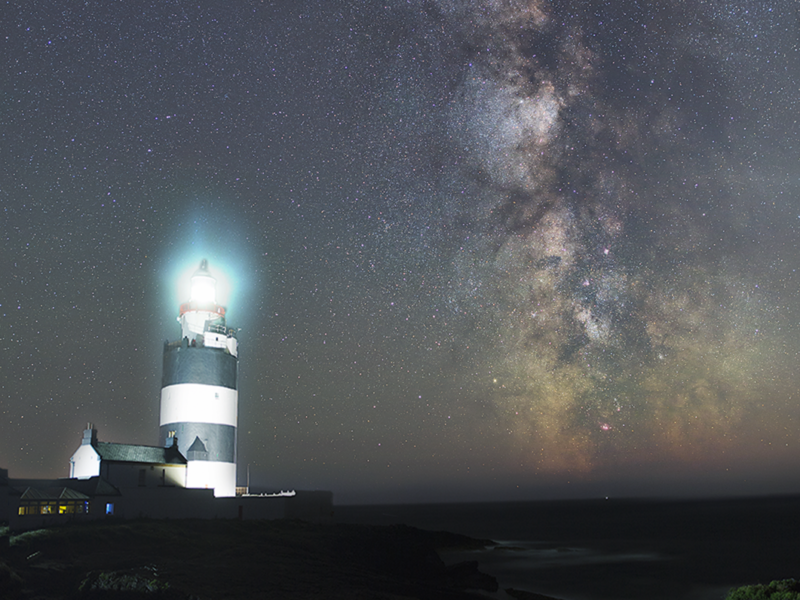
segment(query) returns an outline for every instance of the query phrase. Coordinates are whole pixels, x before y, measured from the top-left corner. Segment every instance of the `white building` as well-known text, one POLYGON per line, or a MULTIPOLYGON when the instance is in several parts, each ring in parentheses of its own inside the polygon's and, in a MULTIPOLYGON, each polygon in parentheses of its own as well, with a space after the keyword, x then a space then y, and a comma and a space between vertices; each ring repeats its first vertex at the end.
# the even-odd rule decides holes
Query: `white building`
POLYGON ((84 433, 81 445, 70 459, 70 478, 85 479, 99 476, 110 482, 117 488, 130 487, 186 487, 187 471, 187 460, 179 451, 172 438, 173 443, 164 447, 160 447, 104 442, 98 442, 97 431, 90 425, 84 433))

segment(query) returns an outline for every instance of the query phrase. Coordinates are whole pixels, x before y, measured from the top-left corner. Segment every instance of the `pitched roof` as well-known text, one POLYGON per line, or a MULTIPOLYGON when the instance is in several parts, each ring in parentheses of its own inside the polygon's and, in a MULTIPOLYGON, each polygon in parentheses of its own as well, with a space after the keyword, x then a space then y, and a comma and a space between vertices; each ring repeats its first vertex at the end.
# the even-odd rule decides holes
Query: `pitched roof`
POLYGON ((204 444, 200 439, 199 436, 196 436, 195 440, 189 448, 187 452, 208 452, 204 444))
POLYGON ((102 496, 120 496, 119 490, 102 477, 97 476, 86 479, 71 479, 65 478, 49 480, 35 479, 9 479, 9 495, 20 496, 30 489, 49 492, 66 488, 89 497, 102 496))
POLYGON ((89 496, 66 487, 27 487, 20 497, 24 500, 57 500, 61 499, 68 500, 88 500, 89 496))
POLYGON ((105 442, 97 442, 94 446, 102 460, 121 462, 129 462, 159 464, 186 464, 186 460, 175 446, 169 448, 105 442))
POLYGON ((57 481, 64 482, 65 486, 90 496, 107 496, 120 495, 120 491, 113 485, 104 478, 99 476, 95 476, 87 479, 67 479, 66 481, 62 479, 57 481))

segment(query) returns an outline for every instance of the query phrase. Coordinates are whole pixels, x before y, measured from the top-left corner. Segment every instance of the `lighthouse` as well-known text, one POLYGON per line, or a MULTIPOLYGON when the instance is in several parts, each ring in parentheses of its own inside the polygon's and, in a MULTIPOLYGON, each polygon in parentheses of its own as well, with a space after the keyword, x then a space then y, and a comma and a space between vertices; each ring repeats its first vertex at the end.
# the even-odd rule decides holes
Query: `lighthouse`
POLYGON ((216 281, 209 271, 205 258, 191 279, 190 300, 180 306, 178 320, 181 330, 180 340, 164 342, 160 417, 160 446, 170 446, 177 443, 179 451, 187 460, 186 487, 214 489, 215 496, 234 496, 236 484, 237 425, 238 419, 238 344, 234 330, 226 325, 226 309, 216 303, 216 281))

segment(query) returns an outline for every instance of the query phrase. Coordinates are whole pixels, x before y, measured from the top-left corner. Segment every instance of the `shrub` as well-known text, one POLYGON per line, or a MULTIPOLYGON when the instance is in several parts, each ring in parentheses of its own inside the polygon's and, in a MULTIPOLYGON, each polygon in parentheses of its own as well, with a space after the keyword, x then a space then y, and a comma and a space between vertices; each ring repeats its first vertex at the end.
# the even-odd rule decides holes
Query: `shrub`
POLYGON ((768 584, 762 584, 750 585, 737 588, 731 590, 724 600, 800 600, 800 581, 793 579, 785 579, 772 581, 768 584))

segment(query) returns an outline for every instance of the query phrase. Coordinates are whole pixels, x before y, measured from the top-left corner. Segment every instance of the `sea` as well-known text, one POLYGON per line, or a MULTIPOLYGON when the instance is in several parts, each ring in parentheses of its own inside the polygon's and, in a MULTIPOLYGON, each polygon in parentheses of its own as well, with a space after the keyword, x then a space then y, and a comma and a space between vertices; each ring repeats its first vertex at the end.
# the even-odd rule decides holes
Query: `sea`
POLYGON ((444 530, 494 542, 479 550, 443 552, 442 557, 447 564, 477 559, 480 570, 496 577, 501 589, 494 594, 482 593, 489 598, 510 599, 509 588, 570 600, 722 600, 733 587, 789 578, 800 578, 800 496, 767 497, 690 500, 658 499, 612 499, 476 503, 337 506, 335 512, 337 522, 385 525, 400 523, 432 531, 444 530))

